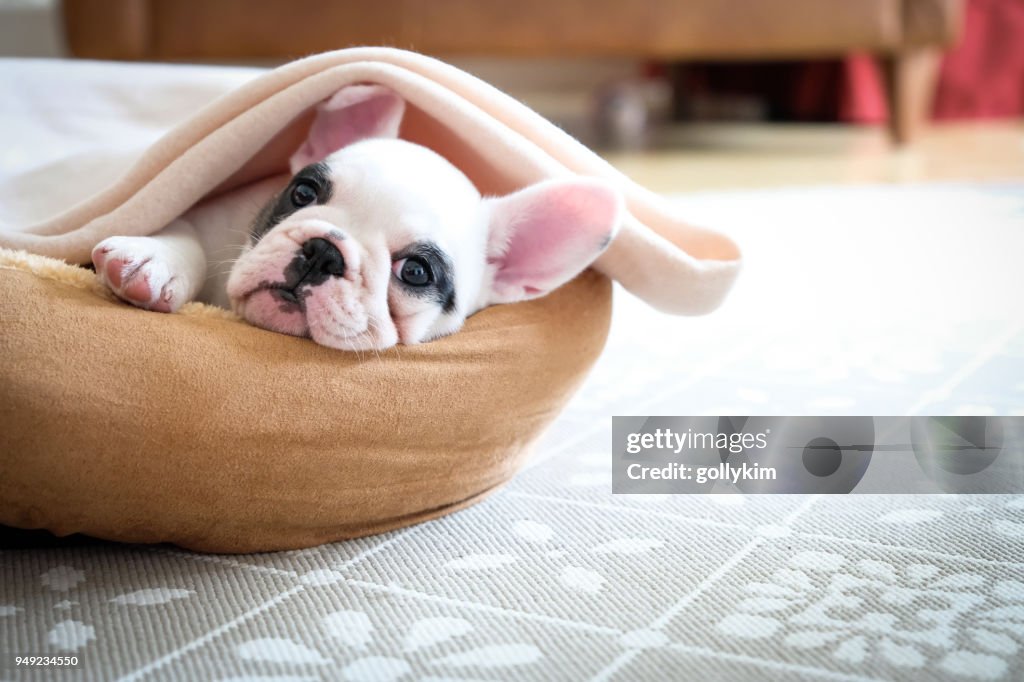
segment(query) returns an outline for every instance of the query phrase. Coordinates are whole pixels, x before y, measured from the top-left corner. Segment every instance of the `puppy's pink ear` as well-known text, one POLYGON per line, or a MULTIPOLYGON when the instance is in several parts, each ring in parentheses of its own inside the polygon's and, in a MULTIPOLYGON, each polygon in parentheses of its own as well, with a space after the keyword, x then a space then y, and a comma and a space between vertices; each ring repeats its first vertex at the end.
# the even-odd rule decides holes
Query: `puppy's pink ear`
POLYGON ((360 140, 375 137, 397 137, 405 106, 404 100, 391 90, 381 85, 352 85, 344 88, 317 106, 316 114, 305 143, 290 157, 290 166, 292 174, 309 164, 322 160, 335 151, 360 140))
POLYGON ((489 303, 507 303, 539 297, 570 280, 591 264, 607 247, 617 232, 622 218, 622 198, 614 188, 597 179, 578 178, 541 182, 506 197, 488 200, 490 219, 488 250, 488 265, 496 268, 489 303))

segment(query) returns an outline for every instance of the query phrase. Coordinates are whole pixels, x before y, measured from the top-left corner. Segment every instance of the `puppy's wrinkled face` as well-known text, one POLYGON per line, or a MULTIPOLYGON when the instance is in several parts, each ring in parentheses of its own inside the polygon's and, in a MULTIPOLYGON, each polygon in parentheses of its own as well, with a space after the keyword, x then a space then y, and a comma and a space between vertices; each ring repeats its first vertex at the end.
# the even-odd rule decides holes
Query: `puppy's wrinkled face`
POLYGON ((292 157, 293 179, 261 212, 252 227, 251 242, 231 271, 226 288, 233 308, 251 324, 274 331, 311 338, 322 345, 348 350, 384 349, 398 343, 414 344, 456 332, 468 316, 489 305, 540 297, 580 273, 607 247, 618 227, 622 212, 619 194, 602 182, 578 178, 542 182, 501 198, 483 198, 467 176, 436 152, 396 138, 405 103, 392 92, 379 86, 356 85, 345 88, 321 105, 307 141, 292 157))
POLYGON ((488 232, 481 227, 481 197, 470 181, 450 163, 426 148, 399 140, 374 139, 356 143, 300 170, 285 189, 260 213, 252 230, 252 245, 233 268, 227 290, 236 311, 257 326, 284 333, 311 337, 322 345, 351 350, 386 348, 397 343, 413 344, 457 331, 466 316, 477 309, 488 232))

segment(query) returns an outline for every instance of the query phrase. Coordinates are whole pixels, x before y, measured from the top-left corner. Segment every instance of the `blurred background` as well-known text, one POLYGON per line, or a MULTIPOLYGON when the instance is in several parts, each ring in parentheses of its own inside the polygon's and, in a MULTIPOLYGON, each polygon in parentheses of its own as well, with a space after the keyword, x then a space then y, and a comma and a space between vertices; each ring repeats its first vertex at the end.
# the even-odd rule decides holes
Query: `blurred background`
POLYGON ((605 0, 479 2, 467 0, 89 0, 0 0, 0 55, 271 66, 306 54, 355 45, 390 45, 441 57, 513 94, 595 148, 639 182, 661 192, 816 183, 991 179, 1021 176, 1024 165, 1024 0, 638 0, 627 3, 605 0))

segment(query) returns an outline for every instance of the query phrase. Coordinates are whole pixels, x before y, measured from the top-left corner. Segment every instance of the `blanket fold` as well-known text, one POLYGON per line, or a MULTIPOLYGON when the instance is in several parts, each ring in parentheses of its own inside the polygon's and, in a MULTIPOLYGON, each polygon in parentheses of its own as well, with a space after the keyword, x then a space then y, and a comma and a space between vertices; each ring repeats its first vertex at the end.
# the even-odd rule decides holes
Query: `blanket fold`
MULTIPOLYGON (((594 266, 661 311, 678 314, 701 314, 719 305, 739 271, 739 250, 726 236, 685 223, 664 200, 631 181, 579 142, 524 105, 486 83, 450 65, 419 54, 390 48, 351 48, 309 57, 272 70, 229 92, 174 128, 149 148, 122 177, 102 191, 50 219, 30 225, 7 225, 0 228, 0 245, 79 263, 88 262, 92 246, 110 235, 152 235, 200 201, 209 200, 268 176, 288 172, 288 157, 303 143, 316 105, 349 84, 372 83, 388 86, 404 98, 408 106, 399 136, 435 150, 461 169, 484 194, 505 194, 542 180, 576 174, 606 179, 622 191, 628 211, 618 236, 594 266)), ((73 182, 75 167, 63 168, 73 182)))

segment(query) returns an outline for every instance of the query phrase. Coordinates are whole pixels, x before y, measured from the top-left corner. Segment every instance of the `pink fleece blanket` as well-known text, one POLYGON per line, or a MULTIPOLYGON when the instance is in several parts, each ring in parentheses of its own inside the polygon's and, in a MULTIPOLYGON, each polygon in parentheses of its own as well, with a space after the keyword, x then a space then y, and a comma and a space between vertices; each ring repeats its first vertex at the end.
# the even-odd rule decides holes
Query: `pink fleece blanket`
MULTIPOLYGON (((111 235, 148 235, 159 230, 200 201, 213 200, 252 182, 288 171, 288 158, 305 139, 314 107, 341 88, 354 83, 376 83, 392 88, 409 103, 399 136, 439 152, 466 173, 484 194, 505 194, 540 180, 576 174, 607 179, 621 190, 628 209, 618 236, 594 266, 658 309, 675 314, 700 314, 716 308, 732 284, 739 270, 739 250, 729 239, 712 231, 690 225, 661 198, 626 178, 587 148, 530 109, 486 83, 450 65, 422 55, 390 48, 353 48, 317 55, 284 65, 246 83, 189 117, 146 150, 127 173, 98 193, 44 221, 29 225, 7 210, 9 223, 0 227, 0 246, 85 263, 94 244, 111 235)), ((69 163, 61 169, 69 183, 86 167, 69 163)))

